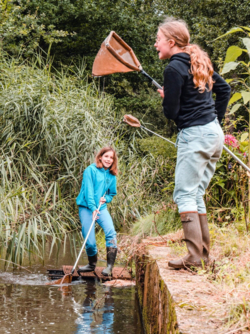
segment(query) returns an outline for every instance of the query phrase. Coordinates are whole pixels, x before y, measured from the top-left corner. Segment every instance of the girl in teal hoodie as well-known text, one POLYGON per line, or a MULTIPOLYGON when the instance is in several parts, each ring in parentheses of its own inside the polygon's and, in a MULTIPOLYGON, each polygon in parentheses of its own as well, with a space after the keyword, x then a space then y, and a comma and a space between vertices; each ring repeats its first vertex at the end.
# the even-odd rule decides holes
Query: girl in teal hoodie
MULTIPOLYGON (((84 172, 81 189, 76 201, 79 208, 79 217, 81 222, 83 238, 85 238, 90 228, 93 219, 97 213, 96 222, 103 228, 105 235, 107 254, 107 267, 101 273, 106 276, 111 275, 117 252, 117 248, 116 233, 112 219, 107 209, 107 203, 111 202, 113 198, 117 193, 116 187, 117 163, 117 156, 115 150, 110 147, 103 147, 95 157, 95 163, 87 167, 84 172), (98 210, 99 203, 102 204, 99 211, 98 210)), ((87 272, 92 271, 95 269, 97 261, 97 249, 95 235, 95 230, 93 227, 86 243, 86 250, 88 257, 89 264, 79 268, 79 272, 87 272)))

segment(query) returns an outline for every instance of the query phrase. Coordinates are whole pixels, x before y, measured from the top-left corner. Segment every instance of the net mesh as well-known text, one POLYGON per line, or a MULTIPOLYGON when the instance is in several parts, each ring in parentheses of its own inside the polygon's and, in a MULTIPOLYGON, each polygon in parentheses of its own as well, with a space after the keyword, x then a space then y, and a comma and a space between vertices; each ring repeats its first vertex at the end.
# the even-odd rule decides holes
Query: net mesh
POLYGON ((140 127, 141 125, 138 119, 131 115, 124 115, 123 121, 130 125, 130 126, 135 127, 140 127))
POLYGON ((140 71, 141 67, 140 63, 129 45, 124 42, 114 31, 111 31, 108 37, 104 40, 98 53, 96 57, 93 65, 92 72, 93 76, 101 76, 116 73, 123 73, 133 71, 140 71))

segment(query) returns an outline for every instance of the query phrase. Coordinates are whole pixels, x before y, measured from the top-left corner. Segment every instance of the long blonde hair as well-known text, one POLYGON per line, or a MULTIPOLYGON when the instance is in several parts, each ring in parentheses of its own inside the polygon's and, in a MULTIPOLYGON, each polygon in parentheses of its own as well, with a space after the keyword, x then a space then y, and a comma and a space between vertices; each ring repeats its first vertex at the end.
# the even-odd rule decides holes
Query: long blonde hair
POLYGON ((196 89, 197 87, 201 94, 206 90, 210 91, 213 87, 213 83, 212 77, 214 70, 210 59, 207 53, 200 48, 197 44, 189 44, 190 40, 190 36, 186 22, 182 20, 171 17, 167 17, 158 27, 167 39, 172 39, 175 41, 175 45, 181 48, 186 53, 190 55, 191 64, 190 68, 190 72, 193 76, 193 81, 196 89))

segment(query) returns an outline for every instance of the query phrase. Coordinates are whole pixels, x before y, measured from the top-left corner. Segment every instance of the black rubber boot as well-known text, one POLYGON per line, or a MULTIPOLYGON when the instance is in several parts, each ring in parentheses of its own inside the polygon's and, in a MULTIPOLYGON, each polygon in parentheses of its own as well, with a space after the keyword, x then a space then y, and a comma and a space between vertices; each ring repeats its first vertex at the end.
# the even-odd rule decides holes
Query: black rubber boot
POLYGON ((210 243, 209 227, 208 226, 207 214, 199 214, 199 217, 201 229, 202 235, 203 251, 203 255, 202 257, 205 263, 207 264, 209 261, 210 243))
POLYGON ((96 266, 97 260, 97 254, 93 255, 95 256, 88 256, 88 260, 89 262, 86 266, 80 267, 79 266, 78 272, 89 272, 94 271, 96 266))
POLYGON ((184 240, 186 244, 188 250, 188 254, 184 258, 177 260, 170 261, 168 264, 171 267, 178 269, 194 266, 201 266, 202 264, 201 259, 203 259, 203 251, 202 234, 200 225, 200 221, 199 217, 198 212, 184 212, 180 214, 184 232, 184 240))
POLYGON ((112 274, 112 269, 114 265, 117 253, 117 248, 112 247, 108 247, 106 248, 107 252, 107 267, 102 271, 102 275, 107 276, 111 276, 112 274))

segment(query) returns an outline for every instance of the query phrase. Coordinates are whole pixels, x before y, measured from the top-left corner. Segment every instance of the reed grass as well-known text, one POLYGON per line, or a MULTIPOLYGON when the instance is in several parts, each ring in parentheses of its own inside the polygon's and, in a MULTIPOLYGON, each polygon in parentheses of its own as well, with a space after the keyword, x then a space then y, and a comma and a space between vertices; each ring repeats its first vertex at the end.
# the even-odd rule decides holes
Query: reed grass
POLYGON ((113 118, 112 101, 111 97, 100 97, 96 87, 77 75, 69 75, 63 72, 51 71, 50 65, 43 62, 42 58, 38 57, 34 63, 21 63, 17 60, 3 57, 0 64, 1 87, 0 100, 0 173, 1 178, 0 191, 0 238, 1 246, 6 248, 6 257, 17 263, 21 263, 24 253, 36 252, 42 256, 45 242, 48 237, 52 237, 52 244, 63 239, 67 232, 79 229, 79 223, 76 211, 75 198, 80 186, 80 181, 83 171, 93 160, 94 153, 102 146, 112 141, 114 123, 113 118))
POLYGON ((164 183, 162 179, 167 172, 166 159, 141 152, 137 139, 142 135, 122 124, 113 105, 113 98, 100 92, 94 81, 89 83, 84 71, 84 65, 58 69, 53 69, 51 63, 39 55, 30 62, 24 62, 1 54, 0 65, 0 244, 2 257, 15 263, 21 264, 24 256, 35 254, 44 257, 46 241, 49 237, 52 246, 57 243, 61 243, 74 231, 71 243, 75 250, 82 241, 76 203, 75 199, 79 192, 84 169, 93 162, 95 153, 104 145, 111 145, 115 147, 119 156, 118 193, 110 208, 117 229, 126 228, 143 215, 150 213, 154 205, 160 200, 164 183))

